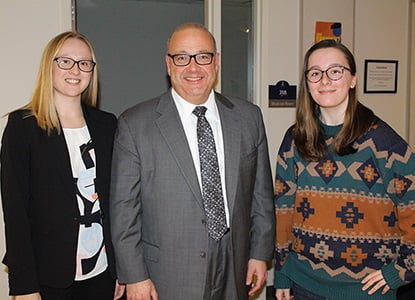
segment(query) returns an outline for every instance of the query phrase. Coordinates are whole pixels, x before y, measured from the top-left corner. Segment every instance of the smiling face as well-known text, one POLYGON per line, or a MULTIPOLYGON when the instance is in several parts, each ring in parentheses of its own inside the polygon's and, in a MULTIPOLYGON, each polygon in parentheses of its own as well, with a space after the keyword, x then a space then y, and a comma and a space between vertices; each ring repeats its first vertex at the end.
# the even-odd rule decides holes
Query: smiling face
MULTIPOLYGON (((323 119, 331 120, 331 123, 342 123, 348 102, 348 97, 350 88, 354 88, 356 84, 357 76, 353 75, 349 71, 345 69, 343 75, 343 77, 335 81, 328 78, 326 73, 324 73, 322 78, 318 83, 307 82, 309 91, 313 99, 320 107, 323 119)), ((316 50, 310 55, 307 66, 307 70, 314 69, 322 70, 324 71, 333 66, 340 65, 350 68, 346 58, 341 50, 334 48, 322 48, 316 50)))
POLYGON ((219 55, 215 50, 215 45, 209 33, 200 28, 188 27, 179 30, 174 33, 169 41, 168 50, 168 54, 187 54, 191 55, 209 52, 216 53, 211 64, 207 65, 198 65, 192 57, 188 66, 175 66, 171 57, 167 56, 165 57, 168 72, 172 86, 177 93, 186 100, 194 104, 201 104, 206 101, 215 83, 219 66, 219 55))
MULTIPOLYGON (((71 69, 67 70, 60 69, 55 61, 52 68, 53 88, 54 100, 59 101, 63 99, 74 99, 80 101, 82 92, 87 88, 91 80, 92 72, 82 72, 76 63, 71 69)), ((65 42, 55 57, 67 57, 76 61, 83 60, 93 60, 90 48, 82 40, 74 38, 68 38, 65 42)))

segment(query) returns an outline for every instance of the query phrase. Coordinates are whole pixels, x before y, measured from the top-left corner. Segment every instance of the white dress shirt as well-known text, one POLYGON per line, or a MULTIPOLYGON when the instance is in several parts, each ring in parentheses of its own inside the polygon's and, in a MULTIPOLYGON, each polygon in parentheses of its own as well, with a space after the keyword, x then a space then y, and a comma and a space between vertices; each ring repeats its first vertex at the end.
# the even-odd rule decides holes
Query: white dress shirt
MULTIPOLYGON (((191 152, 198 179, 201 191, 202 187, 200 165, 197 134, 197 116, 192 113, 196 105, 193 104, 187 101, 183 98, 172 88, 172 96, 180 117, 191 152)), ((224 152, 223 137, 219 113, 217 107, 213 90, 212 90, 208 97, 207 101, 201 105, 207 108, 206 114, 205 116, 209 123, 212 129, 215 142, 222 188, 227 224, 229 228, 229 211, 226 194, 225 175, 225 163, 224 152)))

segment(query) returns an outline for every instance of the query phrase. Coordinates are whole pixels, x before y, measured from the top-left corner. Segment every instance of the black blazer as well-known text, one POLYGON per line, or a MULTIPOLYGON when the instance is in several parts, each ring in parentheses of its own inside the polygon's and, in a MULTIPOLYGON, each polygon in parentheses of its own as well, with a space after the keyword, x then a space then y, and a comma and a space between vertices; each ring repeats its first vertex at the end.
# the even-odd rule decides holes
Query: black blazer
MULTIPOLYGON (((60 288, 68 287, 74 280, 76 268, 76 252, 80 217, 67 146, 63 133, 59 135, 54 131, 49 135, 38 126, 34 117, 26 117, 27 111, 19 110, 10 114, 2 139, 1 158, 1 192, 5 224, 6 244, 6 254, 2 262, 8 266, 10 294, 14 295, 31 293, 39 291, 39 284, 60 288)), ((114 275, 114 258, 110 235, 109 214, 109 186, 113 141, 117 121, 114 115, 84 105, 83 112, 94 145, 96 158, 96 190, 99 196, 104 228, 104 242, 106 247, 110 272, 114 275)))

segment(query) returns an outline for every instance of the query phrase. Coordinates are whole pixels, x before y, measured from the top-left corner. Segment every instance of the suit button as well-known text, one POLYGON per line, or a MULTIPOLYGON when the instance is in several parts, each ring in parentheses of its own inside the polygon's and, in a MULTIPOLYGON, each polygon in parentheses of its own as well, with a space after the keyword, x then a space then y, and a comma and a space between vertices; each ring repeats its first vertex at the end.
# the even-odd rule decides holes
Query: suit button
POLYGON ((201 258, 205 258, 206 257, 206 253, 204 252, 200 252, 200 256, 201 258))
POLYGON ((202 219, 201 222, 204 226, 206 224, 206 220, 204 219, 202 219))
POLYGON ((78 217, 74 217, 73 219, 74 221, 78 221, 78 217))

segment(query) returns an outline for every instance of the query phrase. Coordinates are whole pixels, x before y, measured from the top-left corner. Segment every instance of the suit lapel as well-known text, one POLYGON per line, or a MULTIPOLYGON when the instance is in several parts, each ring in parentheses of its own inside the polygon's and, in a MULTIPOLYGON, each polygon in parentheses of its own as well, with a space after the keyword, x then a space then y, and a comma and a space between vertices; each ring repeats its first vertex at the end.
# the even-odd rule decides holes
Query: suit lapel
POLYGON ((60 179, 62 183, 61 187, 63 191, 70 191, 74 189, 73 180, 72 181, 73 176, 72 171, 68 149, 66 143, 65 137, 63 131, 59 136, 54 130, 49 136, 46 131, 42 130, 43 141, 42 146, 44 148, 44 152, 47 156, 50 163, 56 170, 56 174, 60 179))
POLYGON ((97 181, 101 178, 104 178, 104 174, 100 174, 101 172, 101 166, 105 166, 106 162, 102 160, 110 157, 110 155, 102 152, 109 151, 105 139, 108 133, 109 132, 105 133, 102 131, 107 129, 107 128, 100 126, 99 120, 97 120, 89 109, 85 106, 83 106, 83 110, 84 116, 88 129, 94 148, 96 163, 95 161, 96 167, 96 173, 97 173, 96 177, 97 181))
POLYGON ((106 129, 104 128, 100 128, 99 123, 91 114, 86 107, 83 106, 84 116, 92 142, 93 147, 95 156, 95 189, 98 193, 101 201, 102 191, 101 179, 105 178, 105 174, 101 174, 102 166, 105 166, 105 161, 102 160, 109 157, 108 155, 104 155, 101 151, 107 151, 103 138, 107 135, 101 131, 106 129))
POLYGON ((176 161, 177 164, 186 181, 200 206, 203 207, 202 197, 198 180, 189 146, 187 140, 178 112, 171 95, 171 90, 160 97, 160 101, 157 110, 160 114, 160 117, 155 121, 158 127, 176 161))
POLYGON ((234 111, 234 105, 227 99, 221 95, 216 93, 216 101, 220 116, 223 137, 225 164, 225 177, 227 197, 229 210, 231 217, 235 202, 235 198, 238 178, 238 173, 240 154, 241 131, 240 120, 234 111))

